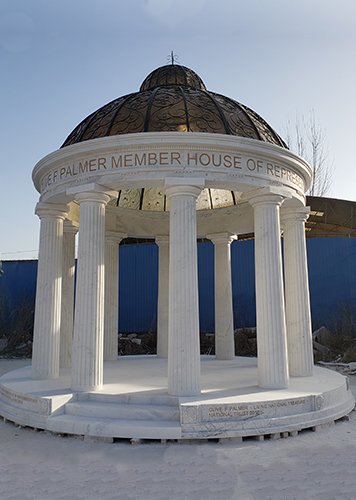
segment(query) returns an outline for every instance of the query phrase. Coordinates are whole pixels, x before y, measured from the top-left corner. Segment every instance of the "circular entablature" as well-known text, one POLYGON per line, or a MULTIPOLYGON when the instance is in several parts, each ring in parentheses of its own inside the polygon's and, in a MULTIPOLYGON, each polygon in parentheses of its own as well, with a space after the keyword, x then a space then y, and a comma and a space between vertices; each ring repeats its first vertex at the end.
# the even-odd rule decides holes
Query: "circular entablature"
POLYGON ((195 133, 167 133, 130 134, 123 136, 107 137, 76 144, 59 150, 43 158, 36 166, 33 172, 33 178, 36 188, 41 194, 42 201, 63 198, 63 202, 70 201, 69 189, 90 183, 97 183, 106 188, 113 190, 133 188, 163 188, 167 179, 172 177, 181 179, 184 185, 199 177, 205 187, 234 191, 241 193, 264 187, 273 187, 279 189, 288 189, 292 196, 302 197, 309 187, 311 179, 311 170, 308 164, 298 156, 283 148, 264 142, 224 135, 195 133))

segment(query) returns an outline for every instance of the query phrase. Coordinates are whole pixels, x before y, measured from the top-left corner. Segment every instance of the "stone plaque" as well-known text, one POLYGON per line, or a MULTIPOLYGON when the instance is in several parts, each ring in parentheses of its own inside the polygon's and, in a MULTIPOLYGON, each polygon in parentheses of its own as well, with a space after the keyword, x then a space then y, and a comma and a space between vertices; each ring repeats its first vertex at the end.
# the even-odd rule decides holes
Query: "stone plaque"
MULTIPOLYGON (((200 406, 200 422, 235 421, 251 419, 283 417, 290 415, 295 415, 309 412, 315 410, 315 402, 313 396, 285 399, 270 401, 261 401, 249 403, 238 403, 204 404, 200 406)), ((191 423, 192 411, 187 411, 196 405, 186 405, 186 411, 182 410, 182 423, 191 423)), ((199 412, 193 412, 195 418, 199 416, 199 412)))
POLYGON ((309 412, 314 410, 314 399, 309 395, 308 397, 296 398, 284 400, 264 401, 249 403, 244 403, 203 405, 201 411, 202 422, 207 422, 233 420, 243 420, 248 419, 281 417, 309 412))

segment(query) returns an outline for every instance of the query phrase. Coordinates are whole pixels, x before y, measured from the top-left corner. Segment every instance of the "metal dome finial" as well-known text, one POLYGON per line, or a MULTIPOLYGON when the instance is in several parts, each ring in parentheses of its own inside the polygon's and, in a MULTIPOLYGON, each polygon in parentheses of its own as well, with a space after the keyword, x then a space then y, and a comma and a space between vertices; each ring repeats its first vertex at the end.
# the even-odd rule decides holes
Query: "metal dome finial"
POLYGON ((171 52, 169 56, 167 56, 167 61, 172 63, 170 64, 173 65, 178 61, 178 55, 173 53, 175 52, 172 49, 171 52))

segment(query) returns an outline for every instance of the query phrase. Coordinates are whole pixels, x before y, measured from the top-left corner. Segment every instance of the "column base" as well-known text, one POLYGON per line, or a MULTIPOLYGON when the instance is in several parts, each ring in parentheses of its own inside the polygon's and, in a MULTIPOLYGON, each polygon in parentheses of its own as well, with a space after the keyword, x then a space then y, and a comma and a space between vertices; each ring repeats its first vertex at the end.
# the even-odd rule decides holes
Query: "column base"
POLYGON ((87 385, 89 386, 77 386, 75 385, 71 386, 71 390, 77 392, 95 392, 103 389, 103 384, 95 386, 93 386, 87 385))
POLYGON ((59 378, 59 373, 44 374, 39 372, 33 367, 32 366, 31 372, 31 376, 33 380, 54 380, 59 378))

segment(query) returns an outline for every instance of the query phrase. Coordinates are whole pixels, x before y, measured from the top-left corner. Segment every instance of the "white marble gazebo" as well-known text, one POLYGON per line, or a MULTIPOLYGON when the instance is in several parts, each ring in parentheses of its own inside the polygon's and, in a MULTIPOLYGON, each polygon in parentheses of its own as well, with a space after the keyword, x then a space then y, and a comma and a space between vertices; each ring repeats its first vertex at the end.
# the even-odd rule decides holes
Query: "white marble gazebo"
MULTIPOLYGON (((46 408, 45 415, 33 422, 24 409, 23 423, 62 432, 109 437, 168 438, 235 436, 289 432, 336 420, 352 410, 353 399, 343 376, 314 367, 304 224, 309 215, 304 198, 313 174, 305 161, 288 150, 282 140, 260 116, 242 104, 207 90, 198 75, 184 66, 168 65, 153 71, 144 81, 139 91, 111 102, 92 114, 76 127, 60 149, 46 156, 34 167, 33 180, 41 196, 35 210, 41 222, 32 366, 26 396, 46 408), (117 359, 119 242, 126 237, 155 239, 159 249, 159 283, 157 337, 157 356, 117 359), (230 244, 245 233, 255 233, 256 304, 258 361, 235 358, 230 257, 230 244), (215 244, 215 359, 200 357, 197 266, 197 238, 207 238, 215 244), (159 416, 138 417, 136 404, 161 406, 159 416), (109 400, 119 408, 112 417, 101 410, 109 400), (78 236, 77 274, 74 286, 76 232, 78 236), (128 419, 142 422, 138 427, 127 425, 128 419), (284 258, 282 263, 281 234, 283 234, 284 258), (134 401, 136 410, 127 408, 134 401)), ((3 414, 11 418, 11 403, 7 400, 3 414)), ((13 391, 23 391, 14 381, 13 391)))

